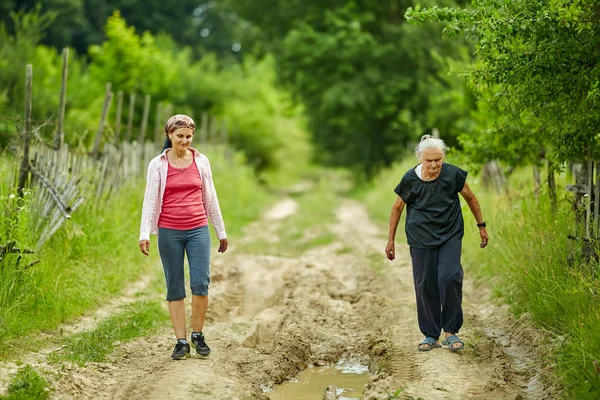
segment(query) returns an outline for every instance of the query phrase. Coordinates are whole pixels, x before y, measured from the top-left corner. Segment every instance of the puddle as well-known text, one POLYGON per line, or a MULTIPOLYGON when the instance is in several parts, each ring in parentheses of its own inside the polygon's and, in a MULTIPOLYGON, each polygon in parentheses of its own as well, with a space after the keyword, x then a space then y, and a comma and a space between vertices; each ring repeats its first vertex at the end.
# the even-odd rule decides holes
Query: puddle
POLYGON ((370 378, 367 366, 352 362, 348 362, 341 360, 337 365, 318 367, 310 367, 301 372, 297 377, 289 381, 276 385, 270 390, 266 394, 270 400, 322 400, 326 390, 329 385, 335 385, 337 389, 338 400, 347 400, 360 399, 370 378))

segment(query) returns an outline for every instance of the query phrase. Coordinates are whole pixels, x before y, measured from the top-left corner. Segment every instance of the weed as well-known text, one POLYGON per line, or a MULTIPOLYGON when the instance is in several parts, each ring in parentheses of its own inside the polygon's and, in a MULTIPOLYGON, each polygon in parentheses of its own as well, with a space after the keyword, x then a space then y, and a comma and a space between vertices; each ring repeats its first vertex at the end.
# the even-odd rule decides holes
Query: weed
POLYGON ((33 367, 28 365, 19 369, 19 370, 8 388, 8 395, 0 398, 7 400, 43 400, 48 398, 50 393, 45 379, 37 373, 33 367))
POLYGON ((404 391, 403 390, 401 387, 400 389, 398 389, 393 393, 387 393, 387 400, 390 400, 399 399, 400 394, 404 391))

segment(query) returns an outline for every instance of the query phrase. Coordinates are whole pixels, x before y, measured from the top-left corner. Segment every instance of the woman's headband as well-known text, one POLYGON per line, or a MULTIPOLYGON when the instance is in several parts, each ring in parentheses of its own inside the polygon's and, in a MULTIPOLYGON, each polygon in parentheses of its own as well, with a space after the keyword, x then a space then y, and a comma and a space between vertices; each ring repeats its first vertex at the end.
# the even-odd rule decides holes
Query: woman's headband
POLYGON ((195 131, 195 124, 192 118, 186 115, 182 114, 178 114, 171 117, 167 122, 165 126, 165 133, 167 134, 171 133, 180 128, 189 128, 195 131))

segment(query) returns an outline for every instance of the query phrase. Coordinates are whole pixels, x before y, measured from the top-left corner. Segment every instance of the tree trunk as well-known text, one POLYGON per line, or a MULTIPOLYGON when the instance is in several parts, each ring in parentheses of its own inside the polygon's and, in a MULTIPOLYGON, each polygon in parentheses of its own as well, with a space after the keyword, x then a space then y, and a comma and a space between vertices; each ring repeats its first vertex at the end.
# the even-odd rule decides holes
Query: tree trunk
POLYGON ((485 164, 482 173, 482 183, 484 187, 494 187, 498 194, 502 194, 505 190, 506 184, 506 178, 499 165, 497 161, 493 160, 485 164))

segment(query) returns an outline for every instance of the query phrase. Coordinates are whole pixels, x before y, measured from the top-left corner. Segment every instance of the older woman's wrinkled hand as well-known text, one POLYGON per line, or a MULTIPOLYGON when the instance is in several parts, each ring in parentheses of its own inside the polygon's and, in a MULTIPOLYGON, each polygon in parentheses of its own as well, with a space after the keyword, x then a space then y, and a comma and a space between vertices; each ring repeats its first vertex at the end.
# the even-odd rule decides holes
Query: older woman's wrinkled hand
POLYGON ((385 251, 386 257, 390 260, 394 260, 395 258, 395 245, 393 241, 388 243, 385 249, 385 251))
POLYGON ((485 227, 481 227, 479 230, 480 238, 481 238, 481 242, 480 246, 481 248, 485 248, 487 246, 489 238, 489 236, 487 232, 485 227))
POLYGON ((140 250, 145 256, 149 255, 150 245, 150 241, 148 240, 141 240, 139 243, 140 250))

